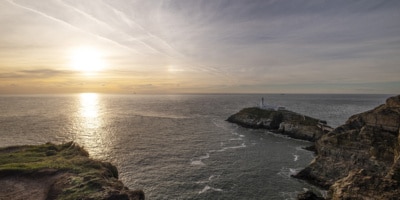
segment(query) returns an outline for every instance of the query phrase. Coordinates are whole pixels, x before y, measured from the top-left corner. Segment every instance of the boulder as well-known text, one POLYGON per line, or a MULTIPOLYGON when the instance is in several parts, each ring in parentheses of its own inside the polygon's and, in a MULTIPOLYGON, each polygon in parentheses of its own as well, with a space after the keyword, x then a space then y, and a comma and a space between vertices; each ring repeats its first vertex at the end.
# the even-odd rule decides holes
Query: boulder
POLYGON ((311 191, 305 191, 307 192, 303 192, 299 194, 298 193, 297 199, 300 200, 324 200, 324 198, 317 195, 311 191))

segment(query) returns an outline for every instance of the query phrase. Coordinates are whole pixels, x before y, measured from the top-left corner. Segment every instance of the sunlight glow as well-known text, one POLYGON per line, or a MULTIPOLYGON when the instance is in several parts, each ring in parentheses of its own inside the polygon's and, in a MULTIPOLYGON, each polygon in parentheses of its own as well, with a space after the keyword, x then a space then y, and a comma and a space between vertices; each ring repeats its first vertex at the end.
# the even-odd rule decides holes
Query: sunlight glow
POLYGON ((89 151, 90 155, 96 158, 102 158, 107 150, 107 145, 110 140, 108 133, 102 130, 103 122, 102 110, 103 106, 100 95, 99 94, 93 93, 81 93, 78 97, 78 111, 76 120, 77 128, 77 132, 75 140, 82 145, 89 151))
POLYGON ((98 94, 94 93, 84 93, 80 94, 80 105, 81 103, 80 111, 81 117, 85 118, 88 123, 86 124, 92 124, 93 121, 95 121, 99 114, 98 113, 98 94))
POLYGON ((90 47, 80 47, 73 50, 72 50, 70 59, 71 61, 71 67, 75 70, 83 72, 81 73, 89 74, 93 73, 98 72, 104 69, 106 65, 102 55, 100 51, 97 49, 90 47))
POLYGON ((184 70, 175 66, 169 66, 168 65, 167 70, 169 73, 174 73, 183 72, 184 70))

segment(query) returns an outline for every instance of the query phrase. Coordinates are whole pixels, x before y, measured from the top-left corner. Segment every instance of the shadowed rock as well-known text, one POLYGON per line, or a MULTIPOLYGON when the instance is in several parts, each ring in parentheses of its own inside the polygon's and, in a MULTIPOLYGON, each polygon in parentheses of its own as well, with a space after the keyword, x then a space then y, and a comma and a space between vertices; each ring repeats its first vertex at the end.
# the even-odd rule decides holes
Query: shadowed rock
POLYGON ((372 110, 350 117, 346 123, 327 134, 323 135, 315 144, 317 155, 313 162, 303 170, 298 173, 295 177, 306 180, 324 188, 329 189, 329 198, 336 199, 397 199, 400 195, 400 138, 399 134, 400 122, 400 95, 387 99, 386 104, 379 106, 372 110))
POLYGON ((297 199, 300 200, 324 200, 324 198, 318 196, 314 193, 311 191, 305 191, 307 192, 303 192, 299 194, 298 193, 297 199))

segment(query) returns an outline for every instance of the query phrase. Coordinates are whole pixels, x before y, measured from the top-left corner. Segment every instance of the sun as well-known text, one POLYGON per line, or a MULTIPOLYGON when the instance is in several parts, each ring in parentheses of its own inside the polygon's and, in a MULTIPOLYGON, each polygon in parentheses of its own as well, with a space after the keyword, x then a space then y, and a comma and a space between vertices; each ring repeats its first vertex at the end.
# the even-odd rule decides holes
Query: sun
POLYGON ((73 69, 81 72, 86 74, 90 74, 101 71, 105 68, 105 62, 101 53, 98 49, 90 47, 78 47, 80 48, 73 49, 71 52, 71 56, 70 58, 71 64, 70 64, 73 69))

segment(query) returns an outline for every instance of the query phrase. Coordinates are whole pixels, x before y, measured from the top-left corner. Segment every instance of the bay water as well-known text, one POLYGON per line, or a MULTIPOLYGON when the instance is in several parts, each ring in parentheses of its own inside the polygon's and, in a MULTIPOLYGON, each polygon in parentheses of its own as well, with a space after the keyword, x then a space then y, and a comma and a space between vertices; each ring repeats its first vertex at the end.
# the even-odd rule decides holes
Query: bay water
POLYGON ((289 110, 327 121, 330 126, 336 127, 342 124, 352 115, 369 110, 383 103, 389 95, 291 94, 236 94, 182 95, 112 95, 89 93, 62 95, 0 95, 0 147, 13 145, 40 144, 48 142, 59 143, 74 141, 85 148, 93 159, 110 162, 119 168, 120 178, 130 189, 143 189, 147 199, 295 199, 297 193, 314 187, 304 182, 290 177, 310 163, 315 155, 311 152, 302 149, 310 144, 310 142, 292 139, 263 130, 246 129, 225 121, 228 117, 246 107, 257 106, 262 96, 267 104, 284 106, 289 110))

